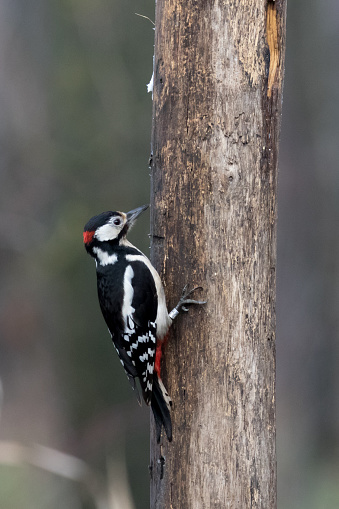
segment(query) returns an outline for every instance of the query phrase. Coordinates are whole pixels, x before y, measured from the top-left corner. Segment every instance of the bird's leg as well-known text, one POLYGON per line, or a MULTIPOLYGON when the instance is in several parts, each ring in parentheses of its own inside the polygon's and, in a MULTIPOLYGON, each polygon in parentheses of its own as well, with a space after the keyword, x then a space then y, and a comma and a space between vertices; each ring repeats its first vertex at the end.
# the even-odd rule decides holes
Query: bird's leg
POLYGON ((199 301, 188 298, 193 292, 199 289, 202 289, 202 287, 196 287, 189 291, 187 291, 188 285, 185 285, 184 289, 183 290, 182 295, 178 303, 175 307, 169 314, 170 318, 174 320, 181 310, 185 312, 189 311, 188 310, 188 305, 195 304, 199 305, 206 304, 207 301, 199 301))

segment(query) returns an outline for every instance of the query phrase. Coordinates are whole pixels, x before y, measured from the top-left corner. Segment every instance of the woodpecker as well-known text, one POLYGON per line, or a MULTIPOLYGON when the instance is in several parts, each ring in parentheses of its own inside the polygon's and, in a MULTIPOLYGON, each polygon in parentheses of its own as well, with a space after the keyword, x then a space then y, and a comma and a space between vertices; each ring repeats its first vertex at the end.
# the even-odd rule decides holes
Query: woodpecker
POLYGON ((101 310, 120 360, 130 381, 135 389, 135 379, 139 379, 144 401, 151 406, 155 418, 157 439, 159 444, 162 427, 164 427, 168 440, 172 441, 171 407, 172 401, 161 379, 160 368, 162 346, 172 322, 181 310, 186 311, 189 304, 204 304, 206 301, 198 301, 188 298, 196 288, 190 291, 185 287, 177 306, 168 314, 163 285, 157 272, 147 257, 127 240, 126 235, 141 213, 147 209, 149 205, 144 205, 127 213, 108 211, 91 218, 84 227, 83 239, 86 250, 95 260, 96 264, 98 298, 101 310))

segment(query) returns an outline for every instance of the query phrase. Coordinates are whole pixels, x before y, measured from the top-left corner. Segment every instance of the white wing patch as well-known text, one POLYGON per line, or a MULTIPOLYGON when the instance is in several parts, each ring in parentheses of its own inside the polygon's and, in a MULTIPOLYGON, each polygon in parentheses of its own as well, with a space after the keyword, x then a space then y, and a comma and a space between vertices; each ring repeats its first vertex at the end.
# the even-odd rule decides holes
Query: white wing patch
POLYGON ((129 334, 133 333, 135 329, 135 325, 133 321, 132 316, 135 310, 132 306, 132 303, 134 294, 134 290, 132 284, 132 280, 134 276, 134 272, 132 266, 128 265, 125 271, 123 284, 124 286, 124 293, 122 311, 122 316, 124 321, 125 327, 125 334, 129 334))
MULTIPOLYGON (((152 394, 154 367, 156 348, 156 340, 157 322, 148 321, 147 326, 140 327, 134 320, 135 307, 133 307, 134 291, 133 282, 134 272, 131 264, 126 267, 123 280, 123 294, 122 315, 124 327, 124 331, 122 337, 124 341, 123 348, 132 363, 137 369, 139 378, 141 383, 145 401, 149 405, 151 401, 152 394)), ((129 260, 129 254, 125 258, 129 261, 136 261, 134 257, 129 260)), ((145 259, 141 254, 140 258, 145 259)), ((140 257, 137 255, 138 261, 140 257)))
POLYGON ((161 282, 160 277, 148 258, 141 253, 138 255, 126 254, 126 260, 131 262, 135 261, 139 261, 145 264, 150 271, 153 277, 157 292, 158 300, 157 316, 156 317, 157 336, 159 339, 163 339, 167 332, 172 322, 172 321, 168 314, 163 286, 161 282))

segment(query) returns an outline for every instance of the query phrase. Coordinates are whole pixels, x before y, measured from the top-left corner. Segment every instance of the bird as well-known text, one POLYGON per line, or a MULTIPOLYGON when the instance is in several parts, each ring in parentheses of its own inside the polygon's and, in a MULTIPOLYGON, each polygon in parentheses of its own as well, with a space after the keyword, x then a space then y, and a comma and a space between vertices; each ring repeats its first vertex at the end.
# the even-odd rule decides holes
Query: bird
POLYGON ((104 212, 91 218, 85 225, 83 235, 84 245, 87 253, 95 259, 96 266, 98 298, 102 313, 121 363, 133 388, 136 389, 136 379, 139 380, 143 398, 146 404, 151 406, 155 420, 157 441, 159 443, 163 427, 169 441, 172 441, 171 399, 161 379, 161 365, 162 347, 167 337, 170 326, 180 311, 187 311, 190 304, 205 304, 207 301, 197 301, 189 297, 198 287, 188 291, 188 285, 184 287, 180 300, 172 311, 168 312, 163 284, 158 273, 149 260, 141 251, 127 240, 127 234, 137 219, 150 205, 144 205, 126 213, 117 211, 104 212))

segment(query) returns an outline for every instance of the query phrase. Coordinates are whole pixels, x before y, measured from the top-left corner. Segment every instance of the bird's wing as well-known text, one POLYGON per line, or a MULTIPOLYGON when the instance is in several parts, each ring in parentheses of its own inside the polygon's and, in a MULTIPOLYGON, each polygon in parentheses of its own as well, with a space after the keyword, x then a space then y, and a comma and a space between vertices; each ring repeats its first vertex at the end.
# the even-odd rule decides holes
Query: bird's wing
POLYGON ((122 312, 123 324, 124 329, 115 343, 119 356, 129 378, 139 377, 141 387, 144 399, 147 404, 150 404, 152 393, 153 377, 156 348, 156 325, 157 305, 158 301, 154 281, 151 273, 146 265, 140 261, 135 261, 130 264, 131 269, 126 273, 130 280, 130 288, 126 285, 125 292, 128 297, 124 299, 124 304, 122 312))

